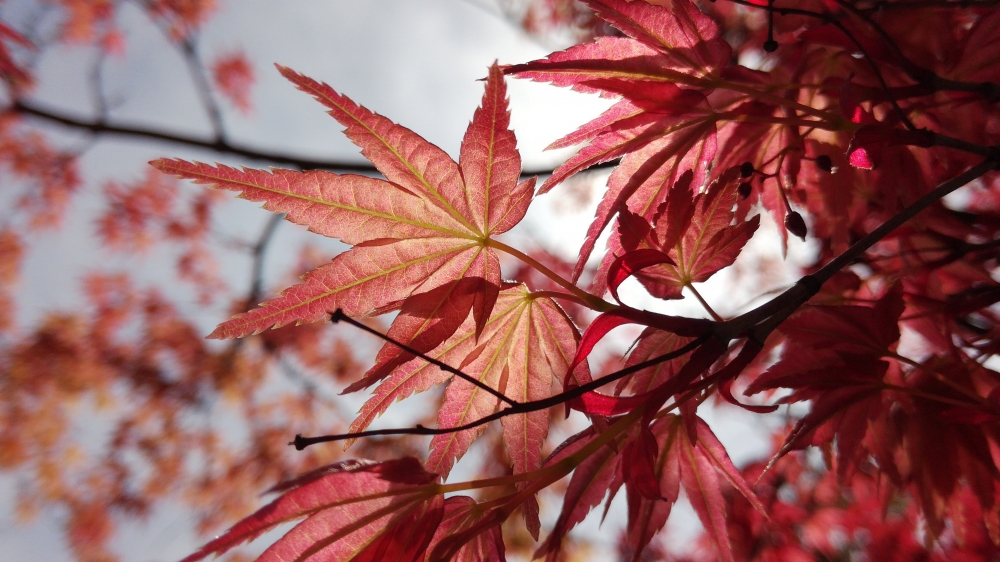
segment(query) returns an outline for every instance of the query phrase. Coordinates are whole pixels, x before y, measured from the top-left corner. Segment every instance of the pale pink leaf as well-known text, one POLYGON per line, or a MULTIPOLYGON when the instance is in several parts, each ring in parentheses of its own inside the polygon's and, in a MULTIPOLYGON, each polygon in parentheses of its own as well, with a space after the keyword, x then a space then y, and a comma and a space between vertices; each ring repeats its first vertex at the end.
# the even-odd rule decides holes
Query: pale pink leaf
POLYGON ((264 303, 261 307, 238 315, 218 327, 209 338, 234 338, 259 333, 268 328, 320 320, 339 308, 348 316, 365 315, 382 306, 405 298, 419 288, 432 289, 457 277, 478 261, 496 259, 491 251, 469 241, 453 238, 422 238, 413 240, 388 241, 383 244, 358 246, 338 256, 330 263, 308 273, 304 278, 304 283, 286 289, 281 295, 264 303))

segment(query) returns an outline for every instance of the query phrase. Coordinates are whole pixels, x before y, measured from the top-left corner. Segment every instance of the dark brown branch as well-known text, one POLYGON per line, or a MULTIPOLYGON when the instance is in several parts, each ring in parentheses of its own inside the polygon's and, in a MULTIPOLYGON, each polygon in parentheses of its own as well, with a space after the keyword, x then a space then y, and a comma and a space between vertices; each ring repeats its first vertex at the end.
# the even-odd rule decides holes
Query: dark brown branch
POLYGON ((951 179, 944 182, 905 208, 871 232, 856 242, 841 254, 814 273, 803 277, 791 288, 766 303, 738 317, 719 324, 716 330, 717 337, 733 339, 740 335, 752 334, 758 337, 765 336, 795 310, 819 291, 823 284, 839 271, 859 259, 869 248, 922 211, 950 193, 989 172, 1000 169, 1000 156, 994 155, 951 179))
MULTIPOLYGON (((76 129, 84 130, 96 135, 130 137, 178 144, 275 164, 285 165, 304 170, 315 169, 371 175, 379 175, 379 171, 370 163, 355 163, 336 160, 317 160, 303 158, 290 154, 273 151, 259 150, 225 140, 210 140, 187 135, 170 133, 154 128, 122 123, 112 123, 99 119, 95 120, 77 117, 57 110, 21 100, 16 100, 5 112, 9 113, 30 116, 38 119, 76 129)), ((552 168, 528 169, 522 171, 522 178, 539 175, 543 176, 552 174, 552 168)), ((619 159, 590 167, 593 170, 617 166, 619 159)))
POLYGON ((126 124, 115 124, 100 120, 90 120, 73 116, 59 111, 17 99, 7 112, 30 116, 72 128, 85 130, 97 135, 121 136, 159 141, 206 149, 221 153, 280 164, 288 165, 300 169, 320 169, 367 174, 379 174, 371 164, 357 164, 340 161, 304 159, 293 155, 276 152, 258 150, 226 141, 207 140, 193 136, 169 133, 155 128, 126 124))
POLYGON ((510 415, 533 412, 564 404, 600 387, 645 369, 684 355, 703 344, 710 336, 706 334, 673 351, 594 380, 589 383, 579 386, 541 400, 520 403, 500 410, 490 415, 457 427, 449 428, 429 428, 419 425, 412 428, 406 428, 365 431, 354 433, 314 437, 304 437, 296 434, 295 440, 289 444, 300 450, 314 444, 377 436, 400 435, 435 435, 455 433, 478 427, 510 415))
MULTIPOLYGON (((815 273, 803 277, 792 288, 757 308, 729 321, 714 324, 713 333, 706 333, 679 349, 621 370, 542 400, 520 403, 463 425, 451 428, 429 428, 419 425, 413 428, 375 430, 344 434, 314 437, 297 436, 290 444, 301 450, 313 444, 377 436, 400 435, 436 435, 454 433, 477 427, 510 415, 532 412, 566 403, 602 386, 644 369, 683 355, 700 346, 712 336, 727 342, 745 336, 756 342, 760 343, 793 312, 817 293, 824 283, 837 272, 859 258, 872 246, 891 232, 948 194, 989 172, 1000 168, 1000 157, 994 155, 950 180, 946 181, 895 215, 815 273)), ((366 331, 378 333, 364 325, 366 331)), ((422 354, 416 354, 429 360, 422 354)))

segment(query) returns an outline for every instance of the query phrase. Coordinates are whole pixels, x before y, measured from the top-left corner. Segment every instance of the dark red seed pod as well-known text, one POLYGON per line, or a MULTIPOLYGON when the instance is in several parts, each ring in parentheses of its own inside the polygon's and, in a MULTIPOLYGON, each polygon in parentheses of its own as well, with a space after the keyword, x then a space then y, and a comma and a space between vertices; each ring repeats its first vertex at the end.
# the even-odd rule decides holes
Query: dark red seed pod
POLYGON ((740 167, 740 174, 742 178, 748 178, 754 173, 755 169, 752 163, 748 162, 743 162, 740 167))
POLYGON ((752 191, 752 185, 747 182, 740 182, 737 189, 740 199, 745 199, 749 197, 752 191))
POLYGON ((827 155, 821 155, 816 157, 815 162, 817 167, 821 170, 827 172, 832 172, 832 163, 831 158, 827 155))
POLYGON ((784 224, 788 232, 804 240, 808 230, 803 218, 797 211, 792 211, 784 218, 784 224))

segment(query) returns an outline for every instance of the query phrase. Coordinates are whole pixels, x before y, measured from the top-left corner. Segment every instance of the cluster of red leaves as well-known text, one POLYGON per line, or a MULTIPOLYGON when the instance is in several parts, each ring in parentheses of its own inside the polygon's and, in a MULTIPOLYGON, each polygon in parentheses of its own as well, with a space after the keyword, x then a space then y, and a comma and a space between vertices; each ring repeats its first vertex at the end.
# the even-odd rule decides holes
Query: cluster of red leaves
POLYGON ((58 151, 49 145, 42 135, 19 126, 16 119, 0 116, 0 173, 7 172, 6 180, 14 186, 23 187, 23 192, 16 202, 18 209, 27 218, 30 228, 39 228, 57 226, 66 210, 72 197, 79 188, 81 183, 74 155, 58 151))
POLYGON ((504 13, 530 35, 546 40, 570 40, 574 42, 586 41, 598 35, 614 33, 613 29, 608 26, 583 4, 574 0, 504 0, 498 3, 504 13))
MULTIPOLYGON (((337 464, 280 487, 283 496, 192 556, 191 561, 227 549, 289 519, 307 517, 262 557, 368 560, 391 554, 404 560, 496 559, 498 525, 520 508, 530 535, 538 539, 537 492, 572 472, 560 517, 535 554, 555 561, 566 533, 605 498, 625 487, 630 519, 621 550, 637 560, 664 522, 683 487, 721 560, 759 555, 740 551, 780 514, 764 505, 695 410, 710 394, 757 413, 778 407, 742 404, 732 393, 737 378, 746 374, 745 395, 788 388, 778 403, 811 402, 810 413, 797 422, 773 461, 808 445, 823 447, 835 469, 822 478, 855 485, 857 510, 912 496, 900 533, 914 530, 913 513, 923 515, 926 544, 983 535, 968 513, 979 513, 994 543, 1000 540, 1000 471, 997 467, 1000 374, 984 365, 996 346, 995 245, 998 235, 992 196, 978 196, 978 212, 952 210, 939 202, 942 196, 978 178, 995 195, 998 160, 997 59, 991 31, 1000 12, 991 8, 929 7, 946 22, 907 28, 912 8, 880 6, 883 13, 844 1, 809 2, 790 7, 734 2, 706 14, 689 1, 586 0, 596 15, 621 32, 504 70, 508 74, 619 99, 611 109, 551 146, 585 145, 541 184, 540 195, 590 166, 620 158, 569 280, 532 257, 493 238, 517 224, 534 194, 533 180, 518 183, 519 159, 510 130, 501 70, 494 66, 456 162, 412 132, 365 109, 328 87, 281 68, 286 78, 321 101, 388 181, 319 172, 266 172, 168 160, 153 163, 164 171, 229 190, 354 247, 278 297, 219 326, 213 337, 240 337, 290 323, 369 316, 399 310, 373 368, 347 391, 380 384, 347 435, 297 439, 295 446, 388 433, 363 431, 391 402, 448 382, 436 427, 387 432, 434 435, 425 468, 399 472, 398 461, 347 468, 337 464), (772 215, 785 248, 788 233, 819 240, 819 256, 811 275, 766 304, 732 319, 719 317, 694 287, 735 261, 760 223, 759 211, 772 215), (500 420, 512 476, 457 484, 440 484, 488 421, 500 420), (624 324, 646 325, 623 369, 592 382, 585 359, 610 330, 624 324), (634 275, 652 296, 674 300, 691 290, 713 319, 672 317, 622 305, 618 287, 634 275), (560 404, 586 413, 593 425, 541 459, 549 419, 543 409, 560 404), (444 493, 514 484, 513 491, 481 503, 465 498, 457 526, 446 526, 444 493), (757 527, 735 546, 721 481, 728 481, 758 513, 732 510, 757 527), (495 251, 506 252, 538 273, 520 275, 538 286, 502 284, 495 251), (580 337, 553 297, 601 313, 580 337), (598 239, 610 227, 610 241, 587 293, 577 286, 598 239), (746 42, 730 44, 712 14, 733 27, 746 42), (767 72, 732 62, 765 55, 767 72), (902 329, 911 337, 906 356, 897 353, 902 329), (617 379, 612 395, 596 390, 617 379)), ((803 506, 819 529, 803 531, 788 556, 835 553, 829 534, 836 521, 818 506, 803 506)))
MULTIPOLYGON (((769 517, 765 518, 742 496, 730 488, 723 491, 729 515, 727 526, 736 559, 751 561, 780 560, 794 562, 857 559, 896 561, 922 560, 935 562, 991 560, 1000 553, 983 522, 984 513, 974 495, 968 489, 954 499, 953 508, 966 524, 947 528, 932 543, 932 535, 923 528, 919 508, 904 496, 898 495, 874 464, 867 464, 847 479, 807 461, 804 454, 789 454, 769 468, 763 463, 752 463, 742 470, 747 480, 756 482, 754 488, 769 517)), ((672 562, 713 561, 717 559, 710 542, 705 536, 690 555, 667 557, 672 562)))
MULTIPOLYGON (((157 292, 134 289, 125 276, 93 276, 86 282, 89 312, 49 315, 36 330, 5 350, 0 389, 3 397, 0 419, 0 457, 4 469, 32 473, 31 485, 19 488, 17 509, 26 516, 43 506, 58 506, 66 509, 67 536, 76 555, 82 560, 115 559, 107 546, 118 518, 144 516, 163 498, 183 495, 196 512, 199 529, 207 530, 248 512, 253 503, 250 491, 331 459, 330 454, 290 455, 284 444, 287 424, 314 426, 329 422, 326 401, 312 393, 260 391, 286 346, 273 345, 271 350, 245 346, 238 355, 233 347, 209 346, 194 326, 157 292), (192 423, 191 415, 219 396, 252 421, 247 438, 251 446, 231 442, 211 423, 192 423), (110 426, 107 447, 94 450, 78 443, 81 416, 90 423, 100 420, 110 426)), ((311 347, 324 352, 328 364, 343 360, 346 351, 323 338, 311 347)), ((309 339, 307 329, 297 345, 306 346, 309 339)))
POLYGON ((153 17, 163 23, 167 28, 171 37, 177 41, 182 41, 203 24, 216 8, 215 0, 152 0, 146 4, 146 8, 153 17))
POLYGON ((217 259, 210 248, 209 237, 215 203, 220 199, 215 192, 202 192, 186 201, 182 201, 175 181, 152 170, 142 180, 130 185, 109 182, 103 187, 107 205, 105 211, 96 221, 97 233, 108 250, 120 253, 142 252, 155 244, 171 243, 179 250, 175 269, 180 280, 188 282, 197 291, 199 300, 203 304, 210 303, 218 294, 224 294, 226 288, 219 276, 217 259))

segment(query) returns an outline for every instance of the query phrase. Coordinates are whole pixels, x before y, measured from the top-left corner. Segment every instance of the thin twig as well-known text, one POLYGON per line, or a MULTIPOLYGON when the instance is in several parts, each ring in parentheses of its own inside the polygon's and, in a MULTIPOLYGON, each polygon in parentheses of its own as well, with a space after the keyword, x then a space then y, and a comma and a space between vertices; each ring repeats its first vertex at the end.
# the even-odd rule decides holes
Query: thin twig
POLYGON ((479 419, 453 428, 429 428, 419 425, 412 428, 405 428, 363 431, 354 433, 314 437, 296 436, 292 443, 298 451, 316 443, 331 442, 375 436, 396 435, 435 435, 455 433, 480 426, 511 415, 533 412, 560 405, 580 397, 605 385, 647 368, 681 356, 702 345, 710 336, 704 335, 673 351, 597 379, 585 384, 549 397, 545 399, 520 403, 514 406, 510 406, 479 419))
POLYGON ((257 242, 252 249, 252 277, 251 288, 248 295, 247 301, 249 306, 257 305, 262 295, 263 289, 263 265, 267 249, 277 230, 285 216, 284 214, 275 214, 270 217, 257 242))
POLYGON ((432 364, 447 372, 451 373, 496 397, 500 400, 512 406, 516 406, 520 403, 507 397, 502 393, 477 379, 455 368, 425 354, 409 346, 375 330, 364 324, 346 315, 338 308, 331 316, 331 322, 336 323, 343 321, 356 327, 398 347, 403 350, 432 364))
POLYGON ((188 36, 181 45, 181 51, 197 91, 208 116, 213 129, 216 142, 224 142, 226 133, 221 111, 214 97, 212 87, 206 75, 197 50, 196 40, 188 36))

